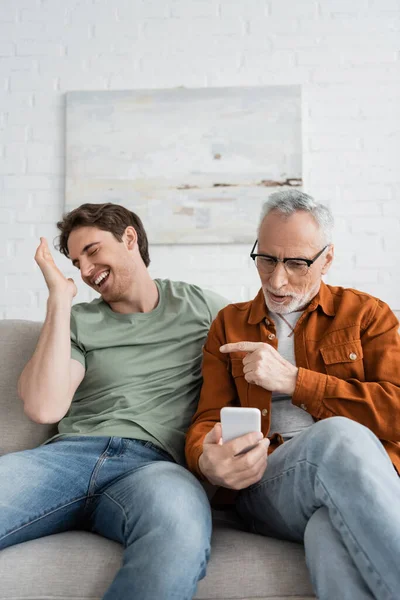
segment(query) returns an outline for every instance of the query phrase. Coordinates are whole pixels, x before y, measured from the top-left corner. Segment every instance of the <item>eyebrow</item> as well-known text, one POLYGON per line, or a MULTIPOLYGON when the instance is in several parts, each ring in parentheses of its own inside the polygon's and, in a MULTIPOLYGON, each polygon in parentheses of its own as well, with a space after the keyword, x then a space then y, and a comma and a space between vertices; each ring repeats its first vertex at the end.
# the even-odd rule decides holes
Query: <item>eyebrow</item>
MULTIPOLYGON (((83 249, 80 255, 81 256, 88 252, 91 247, 95 245, 101 243, 96 241, 86 245, 83 249)), ((72 262, 72 263, 75 267, 79 261, 78 259, 73 259, 72 262)))

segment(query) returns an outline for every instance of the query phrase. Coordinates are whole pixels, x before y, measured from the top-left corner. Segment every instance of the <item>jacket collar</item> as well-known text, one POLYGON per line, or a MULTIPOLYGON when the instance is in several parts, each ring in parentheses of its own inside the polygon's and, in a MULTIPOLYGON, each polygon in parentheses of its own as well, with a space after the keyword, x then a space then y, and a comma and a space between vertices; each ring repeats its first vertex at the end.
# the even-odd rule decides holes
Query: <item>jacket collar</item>
MULTIPOLYGON (((325 314, 329 316, 335 316, 335 311, 332 293, 329 287, 322 280, 318 294, 313 298, 308 306, 305 310, 310 313, 320 307, 325 314)), ((269 316, 269 312, 265 302, 263 291, 260 289, 257 295, 252 302, 248 319, 248 324, 255 325, 259 323, 269 316)))

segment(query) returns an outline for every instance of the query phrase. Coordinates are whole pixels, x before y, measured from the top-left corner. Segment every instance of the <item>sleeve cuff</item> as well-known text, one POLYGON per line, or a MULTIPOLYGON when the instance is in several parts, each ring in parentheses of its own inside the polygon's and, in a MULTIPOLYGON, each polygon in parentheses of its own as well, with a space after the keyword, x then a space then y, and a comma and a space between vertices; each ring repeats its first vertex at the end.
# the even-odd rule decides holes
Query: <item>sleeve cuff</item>
POLYGON ((328 376, 324 374, 300 367, 298 373, 296 387, 292 397, 292 403, 310 414, 316 418, 321 418, 321 414, 323 410, 323 400, 328 376))
POLYGON ((73 359, 79 362, 86 368, 85 357, 76 347, 72 346, 71 349, 71 359, 73 359))

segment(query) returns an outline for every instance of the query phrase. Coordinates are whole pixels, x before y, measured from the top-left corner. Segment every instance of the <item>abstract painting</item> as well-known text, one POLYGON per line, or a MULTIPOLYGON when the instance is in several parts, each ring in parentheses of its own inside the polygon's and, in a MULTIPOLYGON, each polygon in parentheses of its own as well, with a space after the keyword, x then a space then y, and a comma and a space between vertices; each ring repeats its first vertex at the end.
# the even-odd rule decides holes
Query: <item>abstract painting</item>
POLYGON ((66 210, 70 210, 85 202, 95 203, 110 202, 122 204, 139 215, 143 221, 151 244, 252 243, 261 205, 272 191, 302 185, 301 136, 301 86, 265 86, 259 87, 215 88, 85 92, 67 93, 66 138, 66 210))

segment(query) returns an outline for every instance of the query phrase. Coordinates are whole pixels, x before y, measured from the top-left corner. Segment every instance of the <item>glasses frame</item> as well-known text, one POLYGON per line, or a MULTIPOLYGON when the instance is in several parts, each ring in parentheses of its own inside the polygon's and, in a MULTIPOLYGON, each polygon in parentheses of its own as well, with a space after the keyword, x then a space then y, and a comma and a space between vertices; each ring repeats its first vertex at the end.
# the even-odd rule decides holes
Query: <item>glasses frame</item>
POLYGON ((281 259, 277 257, 265 254, 258 253, 254 253, 254 250, 258 242, 257 238, 250 253, 250 256, 255 263, 257 257, 272 259, 275 263, 274 269, 271 271, 271 275, 276 268, 277 264, 281 262, 285 267, 285 263, 292 260, 296 261, 302 261, 307 264, 307 271, 313 264, 331 244, 328 244, 321 250, 311 259, 306 259, 302 257, 289 257, 281 259))

